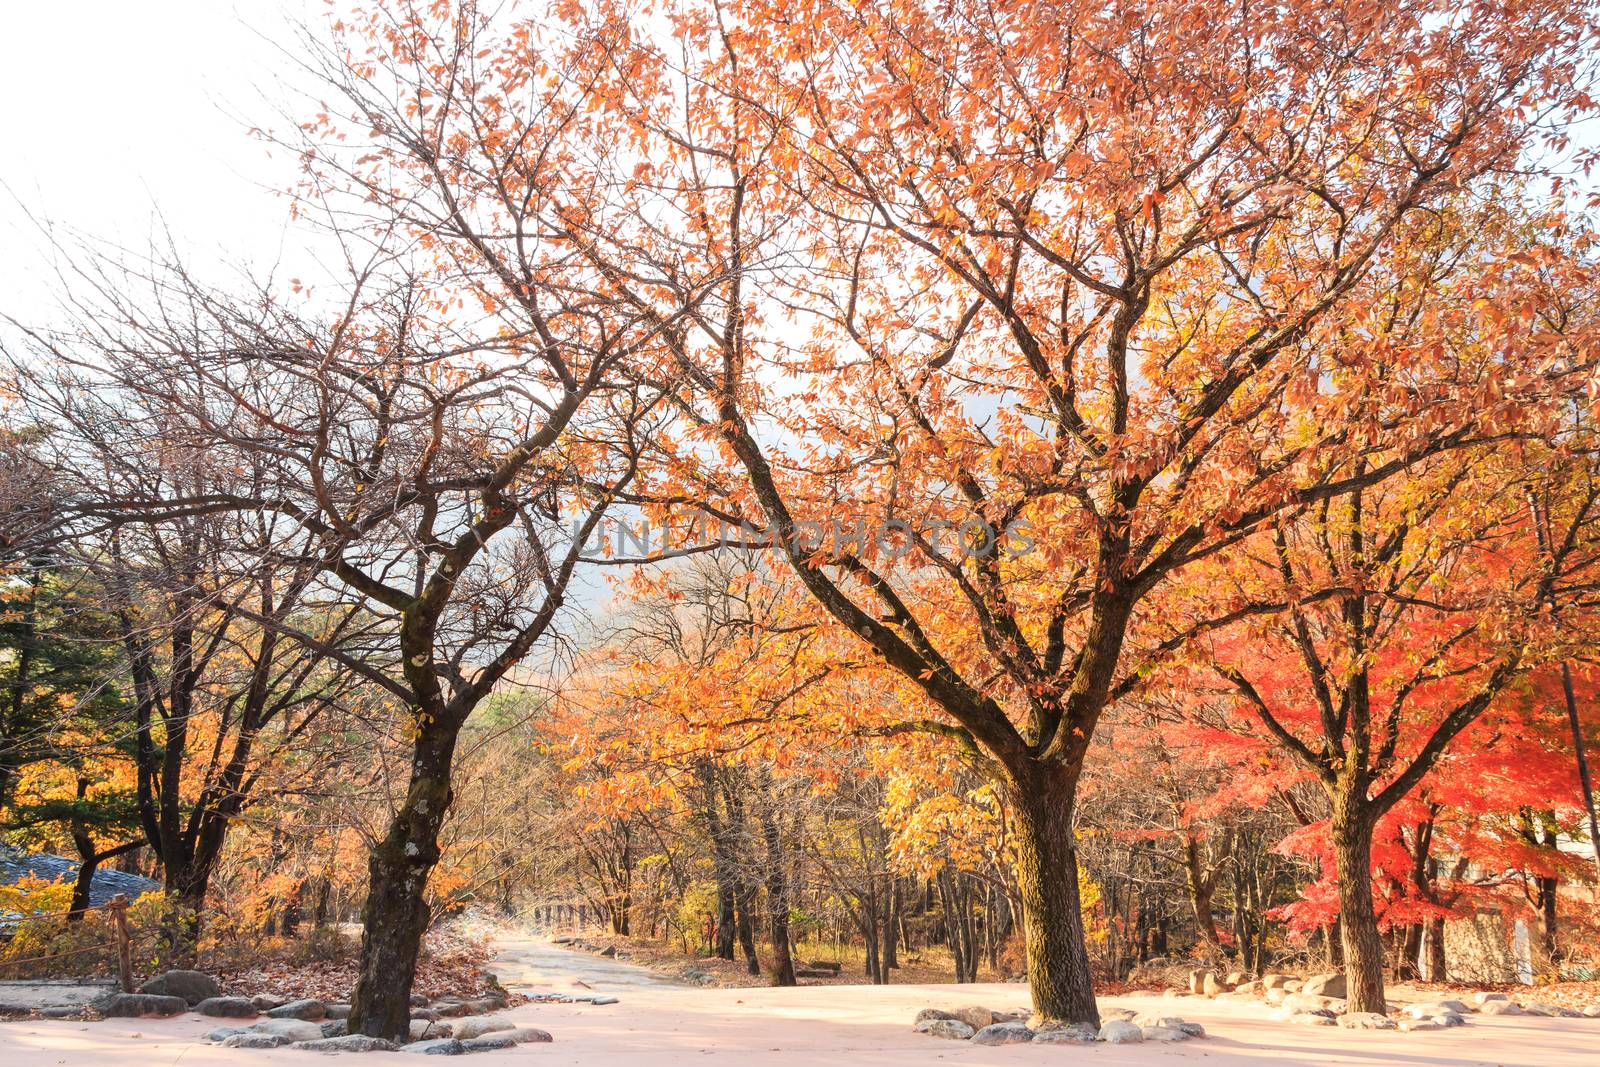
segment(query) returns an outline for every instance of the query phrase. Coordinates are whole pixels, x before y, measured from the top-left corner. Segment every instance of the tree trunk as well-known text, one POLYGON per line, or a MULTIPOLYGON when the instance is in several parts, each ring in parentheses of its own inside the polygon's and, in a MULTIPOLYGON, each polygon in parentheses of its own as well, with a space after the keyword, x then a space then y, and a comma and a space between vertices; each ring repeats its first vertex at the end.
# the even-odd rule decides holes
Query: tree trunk
POLYGON ((1445 947, 1445 920, 1441 918, 1434 918, 1429 921, 1428 944, 1428 980, 1432 982, 1443 982, 1447 980, 1447 967, 1445 947))
POLYGON ((1571 672, 1570 664, 1564 660, 1561 667, 1565 702, 1570 731, 1573 739, 1574 751, 1580 786, 1587 816, 1591 847, 1597 876, 1594 891, 1597 901, 1600 901, 1600 816, 1597 812, 1594 787, 1587 757, 1583 731, 1580 723, 1571 672))
POLYGON ((1335 798, 1332 827, 1340 907, 1339 933, 1347 985, 1348 1011, 1387 1013, 1384 985, 1384 949, 1375 913, 1370 872, 1371 822, 1352 813, 1346 800, 1335 798))
POLYGON ((1073 815, 1076 787, 1075 775, 1060 767, 1040 767, 1033 781, 1019 783, 1014 799, 1017 812, 1017 880, 1022 901, 1028 976, 1035 1012, 1048 1019, 1099 1025, 1081 911, 1073 815))
POLYGON ((777 815, 769 799, 757 804, 766 854, 765 876, 773 955, 772 981, 775 986, 790 987, 797 985, 790 945, 789 919, 791 907, 789 884, 782 848, 782 836, 777 815))
POLYGON ((369 890, 362 914, 363 930, 360 964, 349 1016, 348 1033, 404 1041, 409 1031, 410 995, 423 937, 430 919, 425 896, 427 881, 440 856, 438 835, 452 801, 451 766, 461 723, 438 715, 421 716, 408 791, 383 840, 374 848, 369 859, 369 890))

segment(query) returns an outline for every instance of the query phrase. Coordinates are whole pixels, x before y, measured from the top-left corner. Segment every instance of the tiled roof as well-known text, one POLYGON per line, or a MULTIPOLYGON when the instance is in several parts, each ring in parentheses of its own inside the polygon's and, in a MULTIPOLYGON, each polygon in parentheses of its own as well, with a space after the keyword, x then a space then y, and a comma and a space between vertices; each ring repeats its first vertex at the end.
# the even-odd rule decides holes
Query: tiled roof
MULTIPOLYGON (((0 849, 0 885, 10 885, 30 876, 50 881, 74 882, 77 876, 79 861, 55 855, 39 853, 25 855, 11 849, 0 849)), ((157 881, 124 872, 101 868, 95 872, 90 888, 90 906, 100 906, 117 894, 125 894, 131 901, 144 893, 160 890, 161 884, 157 881)))

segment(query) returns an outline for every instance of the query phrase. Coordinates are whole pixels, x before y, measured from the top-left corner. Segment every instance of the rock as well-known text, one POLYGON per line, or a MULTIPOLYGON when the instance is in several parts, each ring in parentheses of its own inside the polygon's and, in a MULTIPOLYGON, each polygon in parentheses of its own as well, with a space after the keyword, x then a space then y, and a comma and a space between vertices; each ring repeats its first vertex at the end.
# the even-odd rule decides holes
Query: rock
POLYGON ((1144 1038, 1143 1029, 1131 1022, 1120 1020, 1112 1020, 1102 1026, 1097 1036, 1099 1041, 1115 1044, 1143 1042, 1144 1038))
POLYGON ((1204 975, 1202 981, 1202 992, 1209 997, 1214 997, 1223 992, 1228 991, 1215 973, 1207 971, 1204 975))
POLYGON ((139 993, 113 993, 95 1002, 94 1007, 104 1016, 110 1018, 130 1018, 148 1016, 169 1016, 181 1014, 188 1010, 189 1004, 182 996, 139 993))
POLYGON ((1171 1042, 1188 1040, 1190 1035, 1180 1028, 1160 1026, 1148 1026, 1142 1028, 1142 1035, 1145 1042, 1171 1042))
POLYGON ((469 1016, 455 1021, 451 1027, 451 1036, 466 1041, 495 1032, 514 1029, 516 1024, 510 1021, 481 1016, 469 1016))
POLYGON ((914 1024, 930 1020, 946 1020, 956 1018, 953 1014, 939 1009, 929 1008, 924 1008, 919 1011, 914 1020, 914 1024))
POLYGON ((1246 973, 1237 971, 1231 972, 1224 978, 1223 982, 1230 990, 1235 989, 1249 980, 1246 973))
POLYGON ((589 1002, 596 1006, 604 1006, 619 1003, 618 998, 610 996, 596 996, 591 998, 589 1002))
POLYGON ((1472 998, 1474 1003, 1480 1007, 1490 1002, 1506 1002, 1510 1000, 1506 994, 1497 992, 1478 992, 1473 994, 1472 998))
POLYGON ((287 1002, 287 998, 273 994, 259 994, 249 998, 252 1004, 258 1012, 265 1011, 278 1007, 287 1002))
POLYGON ((225 1018, 252 1018, 259 1012, 251 1000, 240 997, 226 997, 218 996, 203 1000, 194 1005, 194 1010, 203 1015, 225 1018))
POLYGON ((1092 1044, 1098 1039, 1098 1032, 1087 1024, 1066 1024, 1053 1022, 1044 1024, 1044 1028, 1036 1029, 1033 1038, 1033 1043, 1048 1044, 1092 1044))
POLYGON ((1275 1006, 1282 1005, 1290 995, 1282 986, 1267 988, 1264 998, 1268 1004, 1275 1006))
POLYGON ((1142 1027, 1179 1027, 1183 1021, 1180 1017, 1164 1016, 1148 1012, 1136 1015, 1131 1021, 1142 1027))
POLYGON ((1461 1000, 1441 1000, 1436 1003, 1445 1010, 1451 1011, 1462 1015, 1472 1013, 1475 1009, 1462 1001, 1461 1000))
POLYGON ((1194 994, 1201 995, 1205 993, 1205 980, 1211 972, 1196 969, 1189 972, 1189 991, 1194 994))
POLYGON ((1181 1030, 1187 1035, 1192 1038, 1202 1038, 1207 1036, 1203 1026, 1198 1023, 1180 1021, 1177 1026, 1177 1029, 1181 1030))
POLYGON ((344 1036, 348 1033, 348 1019, 331 1019, 318 1024, 322 1036, 326 1038, 344 1036))
POLYGON ((1600 1018, 1600 1003, 1596 1003, 1588 1006, 1582 1010, 1582 1014, 1588 1018, 1600 1018))
POLYGON ((1486 1015, 1519 1015, 1523 1014, 1522 1008, 1514 1002, 1507 1000, 1492 1000, 1481 1003, 1480 1012, 1486 1015))
POLYGON ((468 1052, 488 1051, 513 1048, 518 1043, 502 1034, 494 1034, 462 1042, 464 1050, 468 1052))
POLYGON ((1341 1014, 1346 1008, 1346 1002, 1335 998, 1299 992, 1287 994, 1283 1001, 1283 1006, 1300 1011, 1326 1010, 1333 1014, 1341 1014))
POLYGON ((413 1021, 421 1020, 432 1021, 437 1021, 440 1017, 439 1013, 428 1008, 424 1007, 413 1007, 410 1012, 410 1019, 413 1021))
POLYGON ((472 1014, 472 1010, 469 1005, 458 1000, 446 998, 435 1002, 431 1005, 431 1009, 441 1017, 459 1017, 472 1014))
POLYGON ((937 1019, 916 1025, 920 1032, 939 1038, 954 1040, 965 1040, 971 1038, 975 1031, 971 1026, 957 1019, 937 1019))
POLYGON ((1235 988, 1234 993, 1247 996, 1258 996, 1262 994, 1266 991, 1266 987, 1259 981, 1252 980, 1243 983, 1235 988))
POLYGON ((326 1013, 325 1017, 329 1019, 347 1019, 351 1012, 351 1006, 347 1003, 326 1003, 325 1006, 326 1013))
POLYGON ((406 1053, 426 1055, 462 1055, 466 1050, 465 1045, 459 1040, 452 1038, 440 1038, 409 1043, 399 1050, 406 1053))
POLYGON ((1396 1023, 1386 1015, 1374 1012, 1348 1012, 1338 1018, 1337 1025, 1349 1029, 1380 1030, 1396 1029, 1396 1023))
POLYGON ((1313 976, 1305 980, 1299 991, 1312 995, 1339 998, 1345 998, 1347 994, 1346 978, 1342 973, 1331 972, 1313 976))
POLYGON ((1523 1013, 1541 1017, 1572 1018, 1582 1017, 1581 1013, 1561 1006, 1548 1003, 1535 1001, 1522 1005, 1523 1013))
POLYGON ((544 1030, 528 1027, 523 1027, 508 1031, 497 1032, 495 1036, 507 1038, 519 1044, 536 1043, 547 1043, 552 1041, 552 1036, 544 1030))
POLYGON ((1128 1009, 1107 1009, 1101 1013, 1102 1023, 1109 1021, 1115 1021, 1134 1022, 1137 1013, 1128 1009))
POLYGON ((196 1005, 205 1000, 220 997, 221 990, 214 978, 200 971, 179 969, 168 971, 145 982, 140 988, 140 992, 154 995, 182 997, 188 1005, 196 1005))
POLYGON ((975 1031, 1002 1020, 1000 1014, 988 1008, 974 1005, 967 1005, 956 1008, 950 1013, 952 1017, 966 1024, 975 1031))
POLYGON ((978 1030, 971 1038, 972 1043, 983 1045, 1002 1045, 1031 1042, 1035 1032, 1021 1022, 1013 1021, 995 1023, 978 1030))
POLYGON ((412 993, 409 998, 409 1005, 414 1008, 426 1007, 429 1002, 427 997, 418 993, 412 993))
POLYGON ((287 1019, 314 1022, 324 1019, 327 1014, 326 1004, 319 1000, 307 998, 290 1001, 277 1007, 268 1010, 266 1014, 270 1019, 287 1019))
POLYGON ((615 957, 617 949, 613 946, 607 946, 598 953, 599 956, 607 958, 615 957))
POLYGON ((1260 981, 1264 989, 1269 989, 1280 988, 1285 984, 1291 980, 1291 976, 1282 974, 1265 974, 1260 981))
POLYGON ((1439 1014, 1432 1017, 1432 1021, 1437 1022, 1446 1028, 1466 1025, 1466 1021, 1464 1017, 1458 1013, 1452 1011, 1448 1011, 1439 1014))
POLYGON ((435 1020, 417 1019, 413 1018, 410 1022, 408 1031, 410 1039, 414 1041, 454 1036, 452 1026, 448 1023, 435 1020))
POLYGON ((314 1040, 292 1042, 289 1047, 293 1049, 328 1052, 362 1052, 395 1051, 399 1048, 391 1041, 362 1034, 357 1034, 314 1040))
POLYGON ((1330 1026, 1335 1025, 1335 1017, 1330 1011, 1293 1011, 1288 1017, 1288 1021, 1299 1025, 1330 1026))
POLYGON ((1283 984, 1282 988, 1288 993, 1294 993, 1302 990, 1304 983, 1301 979, 1292 978, 1283 984))
POLYGON ((321 1039, 323 1035, 319 1024, 305 1021, 289 1019, 272 1019, 268 1018, 254 1023, 245 1032, 262 1033, 282 1037, 289 1042, 315 1040, 321 1039))
POLYGON ((251 1032, 249 1028, 225 1027, 212 1030, 203 1035, 205 1040, 215 1042, 222 1042, 231 1036, 251 1032))
POLYGON ((276 1035, 263 1033, 247 1032, 232 1034, 221 1042, 223 1047, 232 1048, 261 1049, 276 1048, 289 1043, 285 1038, 276 1035))
POLYGON ((1416 1020, 1408 1019, 1400 1021, 1397 1028, 1403 1032, 1414 1032, 1440 1030, 1445 1029, 1444 1025, 1431 1019, 1416 1020))
POLYGON ((1412 1019, 1423 1019, 1446 1013, 1458 1013, 1463 1009, 1459 1007, 1452 1007, 1442 1002, 1419 1002, 1405 1006, 1401 1012, 1412 1019))

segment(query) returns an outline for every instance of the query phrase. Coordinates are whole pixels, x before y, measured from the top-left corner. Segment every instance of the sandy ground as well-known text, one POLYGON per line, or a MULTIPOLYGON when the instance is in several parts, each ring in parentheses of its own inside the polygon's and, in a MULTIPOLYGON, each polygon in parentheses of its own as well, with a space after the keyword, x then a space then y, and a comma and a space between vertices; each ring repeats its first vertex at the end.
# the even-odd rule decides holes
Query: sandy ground
MULTIPOLYGON (((980 1047, 913 1034, 909 1022, 920 1007, 977 1003, 1003 1010, 1024 1006, 1026 992, 1018 985, 840 986, 787 989, 703 989, 672 985, 639 969, 533 942, 508 942, 494 968, 508 986, 529 991, 567 991, 584 988, 616 994, 622 1002, 607 1006, 540 1004, 514 1008, 504 1017, 551 1031, 556 1042, 474 1055, 470 1062, 595 1067, 677 1067, 690 1064, 735 1067, 927 1067, 931 1063, 1024 1065, 1092 1062, 1097 1066, 1191 1062, 1212 1067, 1267 1064, 1334 1065, 1592 1067, 1600 1063, 1600 1021, 1474 1016, 1465 1028, 1413 1034, 1302 1027, 1270 1020, 1264 1007, 1238 1002, 1132 997, 1106 998, 1104 1005, 1174 1014, 1206 1026, 1209 1037, 1174 1045, 980 1047)), ((94 1023, 33 1021, 0 1023, 0 1063, 7 1067, 116 1065, 134 1067, 313 1063, 322 1053, 224 1049, 199 1040, 220 1021, 188 1015, 166 1020, 110 1020, 94 1023)), ((409 1054, 360 1055, 361 1064, 416 1064, 409 1054)))

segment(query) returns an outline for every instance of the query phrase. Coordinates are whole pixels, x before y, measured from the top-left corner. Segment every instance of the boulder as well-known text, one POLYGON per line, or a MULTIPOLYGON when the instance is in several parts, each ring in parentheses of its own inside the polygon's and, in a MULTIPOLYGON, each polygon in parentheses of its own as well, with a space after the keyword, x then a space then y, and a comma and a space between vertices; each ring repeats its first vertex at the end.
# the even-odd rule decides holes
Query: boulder
POLYGON ((1414 1032, 1440 1030, 1445 1028, 1444 1024, 1431 1019, 1416 1020, 1412 1019, 1406 1019, 1399 1022, 1398 1029, 1404 1032, 1414 1032))
POLYGON ((225 1018, 252 1018, 259 1012, 251 1000, 240 997, 227 997, 219 996, 205 999, 194 1005, 194 1010, 203 1015, 225 1018))
POLYGON ((1342 999, 1347 996, 1347 988, 1345 976, 1341 973, 1331 972, 1307 978, 1298 991, 1308 994, 1342 999))
POLYGON ((409 998, 409 1005, 413 1008, 427 1007, 429 1001, 425 995, 419 993, 412 993, 409 998))
POLYGON ((966 1024, 975 1031, 1002 1020, 1001 1015, 989 1008, 973 1005, 967 1005, 956 1008, 950 1013, 952 1017, 966 1024))
MULTIPOLYGON (((1453 1007, 1443 1002, 1418 1002, 1406 1006, 1402 1009, 1402 1013, 1412 1019, 1423 1019, 1446 1013, 1460 1013, 1464 1007, 1453 1007)), ((1459 1001, 1451 1003, 1459 1005, 1459 1001)))
POLYGON ((221 1042, 234 1035, 251 1032, 249 1028, 237 1027, 225 1027, 212 1030, 203 1035, 203 1039, 212 1042, 221 1042))
POLYGON ((1343 1013, 1347 1002, 1336 998, 1299 992, 1287 994, 1283 1001, 1283 1006, 1299 1011, 1327 1010, 1334 1014, 1343 1013))
POLYGON ((1600 1003, 1595 1003, 1584 1008, 1582 1014, 1588 1018, 1600 1018, 1600 1003))
POLYGON ((1525 1014, 1543 1017, 1568 1018, 1577 1018, 1582 1017, 1582 1013, 1565 1007, 1545 1002, 1539 1002, 1535 1001, 1522 1005, 1525 1014))
POLYGON ((1192 994, 1201 995, 1205 994, 1205 982, 1207 977, 1211 975, 1210 971, 1196 969, 1189 972, 1189 990, 1192 994))
POLYGON ((1249 996, 1258 996, 1265 992, 1266 988, 1260 981, 1251 980, 1243 983, 1235 988, 1234 993, 1249 996))
POLYGON ((518 1044, 539 1043, 547 1043, 552 1041, 552 1036, 544 1030, 528 1027, 521 1027, 510 1031, 497 1032, 495 1036, 509 1038, 518 1044))
POLYGON ((473 1014, 470 1006, 462 1001, 451 998, 444 998, 433 1003, 430 1008, 441 1017, 459 1017, 473 1014))
POLYGON ((231 1035, 222 1041, 221 1046, 229 1048, 262 1049, 276 1048, 289 1043, 286 1039, 273 1034, 246 1032, 231 1035))
POLYGON ((140 988, 140 992, 160 996, 171 996, 180 997, 189 1005, 196 1005, 205 1000, 219 997, 222 991, 215 979, 200 971, 179 969, 165 972, 146 981, 140 988))
POLYGON ((323 1035, 319 1024, 305 1021, 289 1019, 269 1019, 253 1023, 245 1032, 267 1034, 284 1038, 288 1042, 316 1040, 321 1039, 323 1035))
POLYGON ((1467 1014, 1472 1013, 1475 1009, 1462 1001, 1451 999, 1438 1001, 1437 1004, 1445 1010, 1455 1012, 1459 1014, 1467 1014))
POLYGON ((338 1037, 348 1035, 348 1019, 330 1019, 318 1024, 322 1037, 338 1037))
POLYGON ((1374 1012, 1348 1012, 1338 1018, 1337 1025, 1349 1029, 1380 1030, 1396 1029, 1396 1023, 1386 1015, 1374 1012))
POLYGON ((1304 984, 1303 980, 1296 978, 1292 978, 1281 986, 1286 992, 1291 993, 1299 991, 1303 988, 1304 984))
POLYGON ((249 998, 252 1004, 258 1012, 265 1011, 278 1007, 287 1002, 288 998, 273 994, 258 994, 249 998))
POLYGON ((1244 972, 1235 971, 1228 974, 1222 982, 1230 989, 1234 989, 1243 984, 1249 980, 1248 975, 1244 972))
POLYGON ((501 1033, 497 1033, 461 1042, 464 1050, 469 1053, 513 1048, 518 1043, 501 1033))
POLYGON ((1228 991, 1228 989, 1214 972, 1207 971, 1204 975, 1202 981, 1202 993, 1209 997, 1214 997, 1221 993, 1228 991))
POLYGON ((1120 1020, 1111 1020, 1102 1026, 1097 1036, 1099 1041, 1115 1044, 1143 1042, 1144 1038, 1143 1029, 1131 1022, 1120 1020))
POLYGON ((1523 1009, 1515 1002, 1506 999, 1485 1001, 1480 1006, 1480 1013, 1487 1015, 1523 1015, 1523 1009))
POLYGON ((976 1031, 970 1040, 978 1045, 1002 1045, 1031 1042, 1035 1032, 1021 1022, 1007 1021, 992 1024, 976 1031))
POLYGON ((1032 1039, 1033 1043, 1048 1044, 1092 1044, 1098 1039, 1098 1032, 1087 1024, 1073 1024, 1049 1023, 1042 1029, 1037 1029, 1032 1039))
POLYGON ((320 1021, 327 1016, 326 1005, 320 1000, 305 998, 290 1001, 279 1006, 268 1010, 265 1014, 271 1019, 287 1019, 314 1022, 320 1021))
POLYGON ((1207 1035, 1202 1025, 1198 1023, 1179 1021, 1176 1028, 1182 1031, 1188 1036, 1192 1038, 1202 1038, 1207 1035))
POLYGON ((1187 1040, 1190 1035, 1180 1028, 1160 1026, 1148 1026, 1142 1028, 1143 1040, 1147 1042, 1173 1042, 1187 1040))
POLYGON ((289 1047, 293 1049, 328 1052, 361 1052, 396 1051, 399 1046, 388 1040, 360 1034, 313 1040, 292 1042, 289 1047))
POLYGON ((1292 1012, 1288 1017, 1288 1021, 1300 1025, 1323 1026, 1330 1026, 1335 1025, 1336 1018, 1331 1012, 1314 1010, 1310 1011, 1297 1011, 1292 1012))
POLYGON ((971 1026, 957 1019, 936 1019, 917 1024, 917 1029, 921 1032, 937 1038, 953 1040, 965 1040, 971 1038, 975 1031, 971 1026))
POLYGON ((919 1011, 914 1020, 914 1024, 930 1020, 946 1020, 956 1018, 953 1014, 939 1009, 931 1008, 924 1008, 919 1011))
POLYGON ((1265 999, 1268 1004, 1275 1006, 1282 1005, 1291 994, 1281 986, 1273 987, 1267 989, 1265 995, 1265 999))
POLYGON ((451 1024, 434 1020, 418 1019, 414 1018, 410 1020, 408 1033, 411 1040, 415 1041, 454 1036, 451 1024))
POLYGON ((1161 1015, 1151 1012, 1137 1014, 1131 1021, 1142 1027, 1171 1027, 1175 1028, 1181 1025, 1183 1020, 1177 1017, 1161 1015))
POLYGON ((1291 976, 1282 974, 1265 974, 1260 980, 1264 989, 1269 989, 1280 988, 1286 983, 1291 980, 1291 976))
POLYGON ((1137 1013, 1129 1009, 1107 1009, 1101 1012, 1102 1023, 1108 1021, 1120 1021, 1131 1022, 1135 1020, 1137 1013))
POLYGON ((458 1019, 451 1024, 451 1036, 465 1041, 496 1032, 514 1029, 516 1024, 512 1021, 484 1016, 470 1016, 458 1019))
POLYGON ((1495 992, 1477 992, 1472 995, 1472 999, 1475 1004, 1480 1007, 1485 1004, 1491 1002, 1504 1002, 1510 999, 1505 993, 1495 992))
POLYGON ((1466 1020, 1461 1014, 1451 1011, 1446 1011, 1432 1017, 1432 1021, 1437 1022, 1446 1027, 1451 1027, 1462 1026, 1466 1024, 1466 1020))
POLYGON ((459 1040, 452 1038, 440 1038, 410 1043, 402 1047, 400 1051, 413 1054, 430 1055, 462 1055, 466 1050, 464 1044, 459 1040))
POLYGON ((326 1013, 325 1017, 329 1019, 347 1019, 351 1012, 351 1005, 347 1003, 327 1003, 324 1005, 326 1013))
POLYGON ((180 996, 139 993, 113 993, 95 1002, 94 1007, 106 1018, 120 1017, 125 1018, 151 1016, 169 1016, 181 1014, 188 1010, 189 1003, 180 996))

